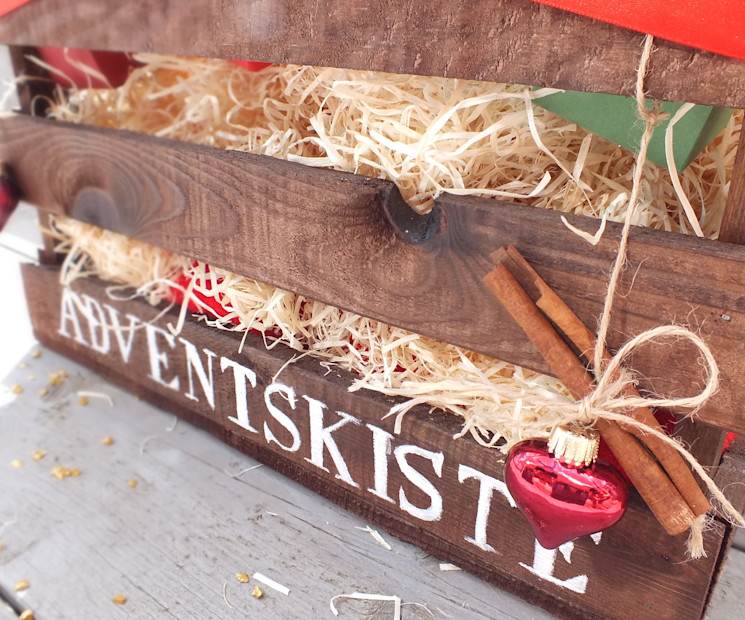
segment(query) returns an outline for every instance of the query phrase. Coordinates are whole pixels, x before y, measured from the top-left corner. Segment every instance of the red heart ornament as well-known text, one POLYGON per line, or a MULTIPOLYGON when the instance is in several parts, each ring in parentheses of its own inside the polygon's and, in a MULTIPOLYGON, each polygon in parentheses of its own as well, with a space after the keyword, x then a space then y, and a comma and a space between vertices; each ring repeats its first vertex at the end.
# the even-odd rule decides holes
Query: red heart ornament
POLYGON ((625 512, 628 494, 626 484, 621 475, 612 467, 602 463, 577 467, 550 454, 547 440, 526 440, 515 445, 507 456, 504 473, 506 484, 514 500, 533 528, 537 540, 544 548, 553 549, 570 540, 604 530, 618 522, 625 512))

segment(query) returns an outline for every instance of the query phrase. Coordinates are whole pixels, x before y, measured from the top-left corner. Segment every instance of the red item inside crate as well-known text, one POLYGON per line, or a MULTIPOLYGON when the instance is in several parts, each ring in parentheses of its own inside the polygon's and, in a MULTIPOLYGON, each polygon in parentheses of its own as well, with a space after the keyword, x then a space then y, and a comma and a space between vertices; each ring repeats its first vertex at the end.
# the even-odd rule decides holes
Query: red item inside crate
POLYGON ((117 87, 125 82, 129 74, 130 69, 137 64, 129 54, 118 52, 46 47, 39 47, 38 50, 42 60, 57 71, 50 71, 51 79, 64 88, 102 88, 117 87), (83 66, 90 68, 91 72, 84 71, 83 66))
MULTIPOLYGON (((216 296, 208 296, 196 290, 191 290, 190 297, 187 306, 190 312, 206 314, 212 318, 222 319, 228 315, 231 311, 225 309, 224 305, 225 301, 224 296, 220 293, 216 296)), ((175 286, 171 288, 170 301, 178 305, 183 304, 185 293, 183 292, 189 288, 192 278, 185 274, 181 274, 174 282, 175 286)), ((212 290, 212 284, 210 280, 205 280, 204 287, 208 290, 212 290)), ((230 321, 236 325, 240 322, 238 318, 234 318, 230 321)), ((209 274, 209 265, 205 269, 209 274)))
POLYGON ((259 62, 240 60, 231 60, 231 62, 243 68, 248 71, 253 71, 251 72, 259 71, 271 65, 272 63, 263 62, 259 62))

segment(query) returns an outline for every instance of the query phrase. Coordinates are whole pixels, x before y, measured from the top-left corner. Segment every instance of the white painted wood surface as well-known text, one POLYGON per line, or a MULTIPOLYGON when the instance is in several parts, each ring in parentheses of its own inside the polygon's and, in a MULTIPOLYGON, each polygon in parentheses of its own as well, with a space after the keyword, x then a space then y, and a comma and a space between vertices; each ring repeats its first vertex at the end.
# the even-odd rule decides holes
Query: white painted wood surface
MULTIPOLYGON (((33 608, 38 619, 57 618, 333 618, 328 603, 334 595, 358 591, 400 595, 405 604, 402 618, 549 618, 548 614, 463 572, 440 572, 438 560, 381 532, 393 548, 389 552, 362 530, 366 523, 264 466, 239 473, 257 464, 201 431, 175 419, 105 382, 93 373, 47 350, 40 358, 24 357, 25 368, 15 368, 5 383, 22 385, 24 391, 0 410, 0 470, 4 484, 0 499, 0 523, 5 523, 0 554, 0 586, 16 608, 33 608), (266 595, 259 601, 250 596, 256 581, 240 584, 234 574, 259 572, 291 588, 288 597, 263 586, 266 595), (42 399, 38 390, 49 384, 49 373, 65 370, 71 376, 42 399), (81 406, 76 395, 80 389, 110 395, 115 406, 96 398, 81 406), (56 466, 81 469, 80 476, 58 480, 50 472, 56 466), (26 578, 32 586, 20 595, 12 592, 14 583, 26 578), (111 599, 120 593, 128 598, 124 606, 116 606, 111 599), (36 449, 47 453, 39 462, 31 457, 36 449), (105 436, 113 436, 113 446, 102 445, 105 436), (10 467, 14 458, 24 462, 21 468, 10 467)), ((392 617, 392 603, 338 602, 341 618, 392 617)))

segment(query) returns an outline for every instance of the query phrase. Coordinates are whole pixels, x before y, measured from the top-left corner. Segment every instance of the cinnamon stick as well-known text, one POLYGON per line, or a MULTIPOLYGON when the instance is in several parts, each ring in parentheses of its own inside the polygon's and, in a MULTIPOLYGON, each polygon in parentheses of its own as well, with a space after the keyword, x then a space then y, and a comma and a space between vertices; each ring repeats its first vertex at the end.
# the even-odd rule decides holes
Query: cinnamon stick
MULTIPOLYGON (((555 330, 547 319, 505 265, 500 263, 483 279, 490 290, 502 303, 550 366, 552 371, 578 400, 593 391, 595 383, 578 358, 555 330)), ((675 486, 644 447, 631 435, 623 430, 614 422, 599 420, 596 427, 651 510, 668 534, 675 535, 682 533, 690 527, 695 518, 693 513, 675 486)))
MULTIPOLYGON (((549 286, 514 246, 510 245, 506 250, 502 248, 491 255, 495 262, 505 262, 518 281, 529 289, 534 302, 577 348, 586 360, 593 361, 596 336, 549 286)), ((624 429, 633 434, 651 450, 688 504, 696 517, 709 511, 711 506, 690 469, 678 451, 666 444, 658 438, 633 427, 624 429)), ((663 430, 648 407, 641 407, 628 414, 634 419, 658 430, 663 430)), ((628 385, 624 392, 628 396, 640 397, 635 387, 628 385)), ((611 359, 610 353, 604 348, 602 361, 607 362, 611 359)))

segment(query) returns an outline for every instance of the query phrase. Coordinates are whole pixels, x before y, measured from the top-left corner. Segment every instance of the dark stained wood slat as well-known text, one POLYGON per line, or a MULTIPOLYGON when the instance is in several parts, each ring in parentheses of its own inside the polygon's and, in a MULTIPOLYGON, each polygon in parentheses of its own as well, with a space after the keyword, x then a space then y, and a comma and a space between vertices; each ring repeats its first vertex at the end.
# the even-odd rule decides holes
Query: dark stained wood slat
MULTIPOLYGON (((610 224, 600 244, 592 247, 562 225, 559 213, 485 199, 442 196, 431 216, 415 216, 390 182, 294 164, 272 158, 94 128, 21 117, 0 120, 0 158, 12 165, 27 200, 48 211, 63 213, 361 314, 544 372, 546 364, 481 281, 492 265, 489 253, 511 242, 590 327, 600 312, 620 227, 610 224)), ((614 312, 609 347, 613 350, 632 335, 662 323, 687 321, 697 327, 714 351, 723 374, 721 390, 701 414, 706 423, 743 432, 745 421, 740 405, 745 379, 741 371, 745 332, 745 247, 637 228, 632 233, 627 267, 614 312)), ((643 378, 641 386, 672 395, 690 394, 700 382, 700 369, 686 344, 645 347, 632 362, 643 378)), ((597 228, 597 220, 570 216, 572 223, 589 231, 597 228)))
POLYGON ((19 81, 16 85, 21 111, 26 114, 45 116, 49 107, 48 103, 53 100, 55 85, 47 71, 29 60, 29 56, 36 55, 36 48, 24 46, 10 46, 10 53, 11 61, 15 76, 26 76, 31 79, 19 81))
MULTIPOLYGON (((408 413, 400 435, 393 435, 393 418, 383 419, 394 400, 369 391, 348 392, 353 376, 339 369, 330 373, 309 357, 286 365, 295 352, 283 346, 267 351, 261 337, 251 333, 239 354, 241 335, 208 328, 189 319, 171 347, 165 325, 175 322, 176 310, 155 321, 159 310, 142 301, 109 300, 104 282, 91 279, 74 282, 71 289, 85 301, 67 303, 63 331, 60 316, 62 292, 55 269, 24 266, 24 278, 35 334, 45 346, 58 350, 193 423, 395 535, 566 618, 620 619, 629 618, 691 620, 700 618, 727 529, 721 523, 704 534, 708 558, 685 562, 685 535, 668 537, 634 493, 624 519, 603 534, 598 544, 586 536, 554 555, 553 579, 564 581, 575 578, 573 590, 546 579, 549 555, 536 562, 533 532, 500 490, 503 466, 501 453, 476 444, 471 438, 452 440, 462 423, 454 416, 420 407, 408 413), (108 348, 100 339, 98 352, 90 346, 93 332, 102 333, 100 325, 75 308, 107 304, 121 317, 134 317, 151 328, 134 330, 126 363, 113 337, 108 348), (311 406, 309 398, 326 405, 321 414, 325 429, 343 420, 340 411, 357 419, 334 430, 332 436, 352 484, 344 481, 339 463, 320 442, 322 460, 312 454, 311 406), (402 446, 428 451, 430 455, 410 453, 406 462, 431 485, 442 499, 441 517, 427 521, 402 507, 401 492, 413 506, 425 510, 434 497, 400 467, 402 446), (191 385, 186 342, 200 355, 197 364, 207 364, 206 349, 213 353, 214 374, 210 373, 212 404, 200 380, 191 385), (493 485, 481 548, 466 539, 476 537, 475 524, 482 482, 484 487, 493 485), (255 386, 244 378, 245 394, 236 397, 235 362, 255 373, 255 386), (292 405, 279 394, 267 392, 280 368, 284 368, 276 380, 293 391, 292 405), (373 450, 373 434, 388 433, 390 450, 373 450), (248 427, 234 423, 239 399, 248 410, 248 427), (287 416, 284 423, 267 408, 269 401, 287 416), (76 341, 71 312, 79 322, 81 341, 76 341), (163 371, 158 380, 152 375, 153 363, 163 371), (436 475, 433 463, 437 457, 443 459, 436 475), (291 427, 296 429, 298 442, 292 445, 291 427), (384 460, 387 467, 375 466, 375 458, 384 460), (581 591, 581 575, 586 575, 585 592, 581 591), (387 471, 385 479, 376 472, 387 471)), ((102 310, 89 316, 112 316, 109 309, 102 310)))
MULTIPOLYGON (((263 0, 228 2, 221 0, 135 0, 126 3, 98 0, 35 0, 0 19, 0 42, 8 44, 43 45, 165 53, 307 64, 551 86, 567 89, 632 94, 643 35, 525 0, 483 0, 479 2, 408 0, 352 0, 342 3, 325 0, 309 3, 286 0, 263 0)), ((745 63, 659 40, 645 85, 650 95, 660 99, 745 107, 745 63)))
MULTIPOLYGON (((731 176, 729 192, 718 239, 723 242, 741 245, 745 245, 745 132, 741 132, 736 157, 731 176)), ((727 434, 718 429, 710 427, 694 419, 687 418, 679 421, 676 427, 676 432, 691 448, 692 453, 703 466, 717 466, 722 458, 722 451, 727 434)))

